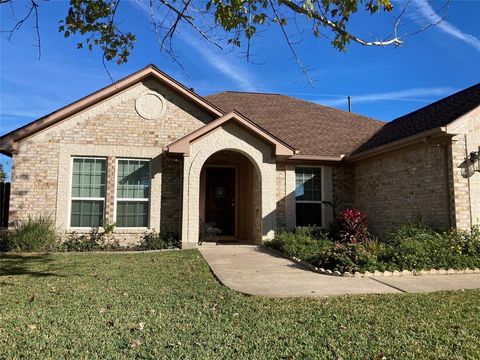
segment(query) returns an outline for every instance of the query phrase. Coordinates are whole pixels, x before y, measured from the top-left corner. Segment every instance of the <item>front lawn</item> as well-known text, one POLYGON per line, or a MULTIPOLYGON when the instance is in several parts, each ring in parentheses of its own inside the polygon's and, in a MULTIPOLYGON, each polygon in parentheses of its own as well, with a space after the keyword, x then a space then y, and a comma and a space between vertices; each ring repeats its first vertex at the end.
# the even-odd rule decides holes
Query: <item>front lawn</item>
POLYGON ((120 254, 0 255, 0 359, 22 358, 41 359, 73 358, 78 359, 160 358, 197 359, 216 358, 278 359, 283 358, 313 359, 382 359, 469 359, 480 358, 480 290, 417 294, 353 296, 311 299, 272 299, 242 295, 223 287, 213 276, 197 250, 158 253, 120 254))

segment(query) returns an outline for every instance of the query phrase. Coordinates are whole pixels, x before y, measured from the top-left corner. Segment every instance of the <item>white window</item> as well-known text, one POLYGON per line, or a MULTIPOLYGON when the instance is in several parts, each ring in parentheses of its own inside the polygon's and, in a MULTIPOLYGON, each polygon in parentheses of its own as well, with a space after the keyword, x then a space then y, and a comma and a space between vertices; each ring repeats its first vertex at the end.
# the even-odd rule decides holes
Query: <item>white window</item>
POLYGON ((116 197, 116 226, 132 228, 139 227, 148 227, 150 187, 150 164, 148 160, 130 159, 118 159, 117 164, 116 197))
POLYGON ((104 217, 106 178, 106 158, 81 158, 73 157, 72 176, 71 201, 71 206, 70 227, 87 227, 102 226, 104 217))
POLYGON ((318 167, 296 167, 295 171, 296 185, 295 191, 296 207, 296 226, 315 226, 322 227, 322 184, 321 177, 322 169, 318 167))

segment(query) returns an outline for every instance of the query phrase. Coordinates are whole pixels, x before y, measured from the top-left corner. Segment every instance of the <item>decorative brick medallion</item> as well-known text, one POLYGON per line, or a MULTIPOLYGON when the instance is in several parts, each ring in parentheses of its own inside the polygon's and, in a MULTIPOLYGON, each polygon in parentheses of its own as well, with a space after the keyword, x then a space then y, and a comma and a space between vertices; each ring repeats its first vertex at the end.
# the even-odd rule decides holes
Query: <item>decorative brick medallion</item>
POLYGON ((135 104, 135 108, 138 114, 142 117, 148 120, 152 120, 161 118, 165 114, 166 108, 166 102, 164 98, 160 95, 154 92, 149 92, 142 95, 136 99, 135 104))

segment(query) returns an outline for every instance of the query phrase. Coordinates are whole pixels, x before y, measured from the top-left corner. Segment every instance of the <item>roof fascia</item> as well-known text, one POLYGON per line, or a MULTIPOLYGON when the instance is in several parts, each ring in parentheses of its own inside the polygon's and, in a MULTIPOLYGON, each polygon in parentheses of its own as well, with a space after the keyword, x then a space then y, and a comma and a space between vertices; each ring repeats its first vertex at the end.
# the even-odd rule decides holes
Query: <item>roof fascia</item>
POLYGON ((387 144, 346 157, 347 162, 354 162, 362 160, 389 152, 395 150, 420 142, 424 142, 429 139, 432 138, 440 137, 447 134, 446 127, 440 127, 425 131, 421 133, 410 136, 387 144))
POLYGON ((233 120, 250 130, 254 133, 274 146, 275 150, 275 155, 281 157, 291 157, 297 152, 293 147, 285 143, 260 127, 250 120, 235 111, 231 111, 215 120, 192 132, 168 145, 164 150, 170 154, 174 154, 186 156, 190 156, 190 144, 207 135, 219 127, 228 122, 233 120))
POLYGON ((345 156, 346 155, 334 156, 325 156, 309 155, 305 155, 297 154, 288 158, 288 162, 294 162, 311 161, 332 162, 340 162, 345 156))
POLYGON ((151 76, 158 80, 201 107, 213 115, 221 117, 224 113, 218 108, 161 71, 153 65, 150 65, 118 81, 64 107, 0 137, 0 151, 11 155, 14 143, 22 140, 44 129, 84 110, 118 93, 151 76))

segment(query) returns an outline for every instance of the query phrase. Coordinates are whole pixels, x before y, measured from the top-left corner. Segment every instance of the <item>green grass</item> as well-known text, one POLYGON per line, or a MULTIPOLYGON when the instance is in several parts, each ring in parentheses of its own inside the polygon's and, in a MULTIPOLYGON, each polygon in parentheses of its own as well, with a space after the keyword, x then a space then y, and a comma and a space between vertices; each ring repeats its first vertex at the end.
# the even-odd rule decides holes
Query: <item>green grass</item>
POLYGON ((274 299, 246 296, 227 289, 217 282, 196 250, 139 254, 62 254, 34 256, 0 255, 0 359, 22 358, 41 359, 73 358, 78 359, 162 358, 197 359, 218 358, 274 359, 287 358, 310 359, 366 359, 384 356, 388 359, 480 359, 480 290, 423 294, 351 296, 310 299, 274 299))

